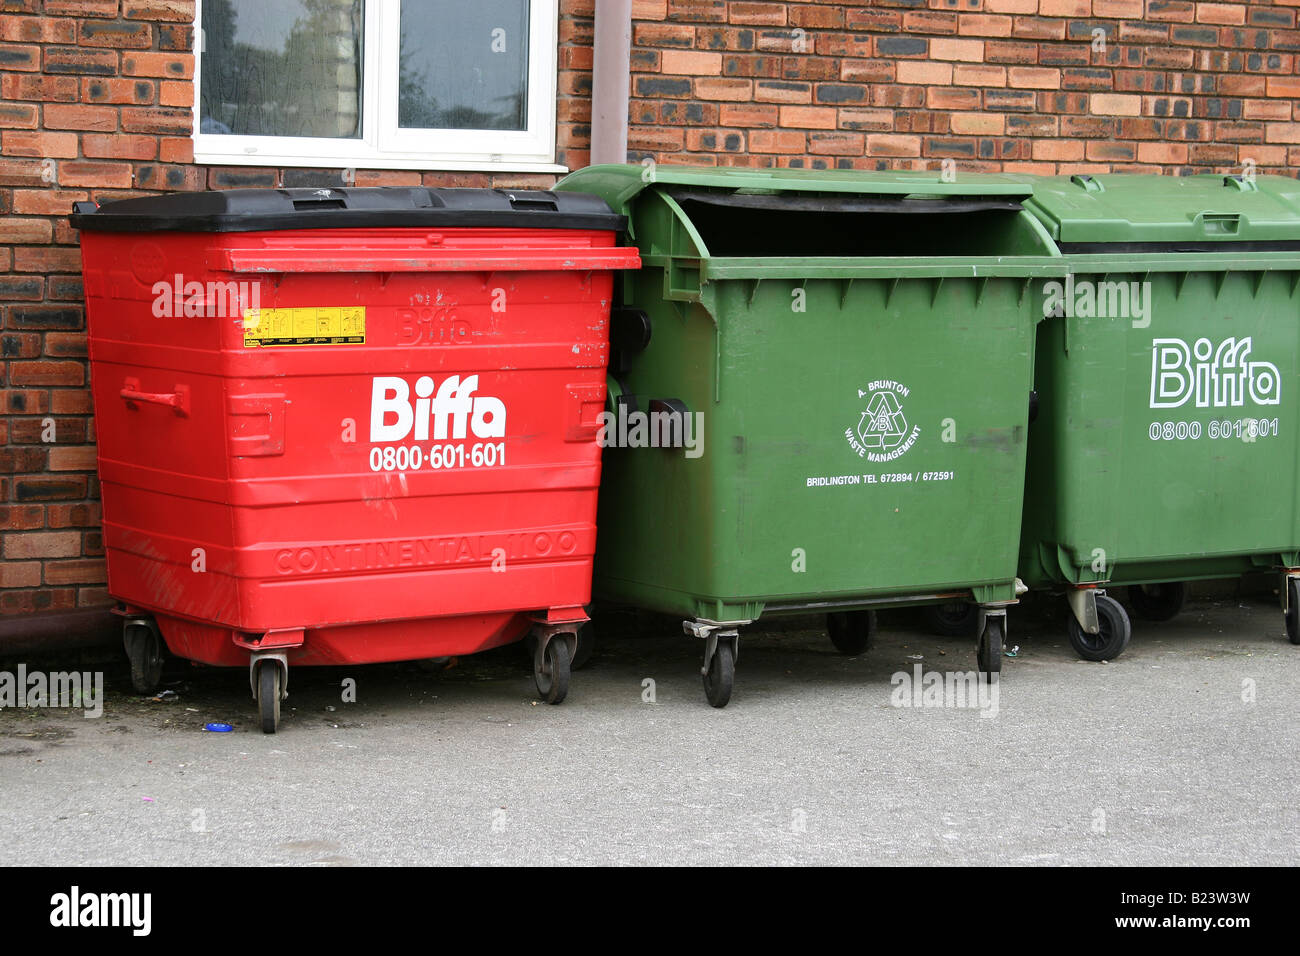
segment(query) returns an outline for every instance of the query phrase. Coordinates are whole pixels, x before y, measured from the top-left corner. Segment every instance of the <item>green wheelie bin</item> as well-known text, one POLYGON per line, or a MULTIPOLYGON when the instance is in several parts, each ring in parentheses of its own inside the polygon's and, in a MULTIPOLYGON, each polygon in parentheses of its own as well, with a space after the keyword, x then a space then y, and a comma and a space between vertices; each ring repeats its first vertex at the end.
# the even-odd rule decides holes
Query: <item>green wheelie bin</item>
POLYGON ((1282 576, 1286 632, 1298 643, 1296 616, 1300 606, 1300 422, 1295 414, 1300 375, 1300 183, 1286 177, 1081 175, 1037 180, 1025 205, 1056 241, 1070 269, 1066 278, 1045 284, 1036 361, 1037 416, 1030 428, 1020 574, 1029 587, 1064 592, 1070 602, 1069 638, 1078 655, 1089 660, 1114 659, 1126 648, 1132 629, 1125 608, 1104 589, 1126 587, 1130 606, 1138 617, 1161 621, 1178 613, 1188 580, 1227 577, 1275 568, 1282 576))
POLYGON ((598 601, 682 616, 686 633, 704 640, 703 679, 709 703, 724 707, 731 694, 740 628, 764 615, 824 613, 835 648, 854 655, 868 648, 878 607, 968 602, 980 616, 978 663, 982 674, 1000 671, 1008 606, 1018 598, 1016 571, 1035 334, 1045 278, 1064 275, 1063 263, 1039 221, 1022 209, 1033 188, 1011 177, 975 174, 948 181, 937 173, 712 169, 659 166, 595 166, 573 173, 556 188, 597 194, 629 219, 629 238, 641 249, 642 271, 624 274, 611 320, 612 381, 601 441, 605 444, 593 593, 598 601))

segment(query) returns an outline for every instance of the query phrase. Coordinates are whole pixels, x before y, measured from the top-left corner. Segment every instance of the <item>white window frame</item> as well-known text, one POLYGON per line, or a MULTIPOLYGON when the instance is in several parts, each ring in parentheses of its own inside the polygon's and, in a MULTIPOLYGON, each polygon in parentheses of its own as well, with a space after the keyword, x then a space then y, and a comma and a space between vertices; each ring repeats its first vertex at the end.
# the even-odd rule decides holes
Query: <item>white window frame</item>
POLYGON ((288 167, 497 171, 568 172, 555 161, 559 0, 530 1, 527 130, 502 130, 445 130, 399 129, 396 61, 400 38, 400 0, 365 0, 363 24, 362 136, 358 139, 210 134, 200 132, 200 101, 203 37, 201 0, 196 6, 195 23, 193 135, 196 164, 288 167))

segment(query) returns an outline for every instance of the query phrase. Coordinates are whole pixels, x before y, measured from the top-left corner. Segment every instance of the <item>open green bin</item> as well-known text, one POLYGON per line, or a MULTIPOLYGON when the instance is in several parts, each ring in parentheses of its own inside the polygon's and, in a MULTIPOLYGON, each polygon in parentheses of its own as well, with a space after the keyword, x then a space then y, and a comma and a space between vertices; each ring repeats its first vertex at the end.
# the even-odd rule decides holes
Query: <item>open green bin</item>
POLYGON ((1068 278, 1046 288, 1036 363, 1039 414, 1030 431, 1021 575, 1030 587, 1064 590, 1071 601, 1070 638, 1079 655, 1096 661, 1121 654, 1130 634, 1129 618, 1115 598, 1098 596, 1097 585, 1127 585, 1131 606, 1139 616, 1163 620, 1179 610, 1187 581, 1277 568, 1286 574, 1287 630, 1296 643, 1297 571, 1300 565, 1300 427, 1295 410, 1300 373, 1300 182, 1279 176, 1067 176, 1038 180, 1026 206, 1046 227, 1070 267, 1068 278))
POLYGON ((764 615, 824 612, 836 647, 855 654, 868 645, 876 606, 965 601, 975 606, 981 670, 999 670, 1007 604, 1014 602, 1035 329, 1042 316, 1042 283, 1065 269, 1041 223, 1021 207, 1033 188, 1015 177, 973 174, 948 183, 938 174, 597 166, 570 175, 556 188, 597 194, 629 219, 630 237, 641 250, 643 269, 625 275, 612 326, 614 381, 600 497, 594 591, 596 599, 683 616, 688 632, 705 639, 704 683, 710 702, 721 707, 729 698, 739 627, 764 615), (641 447, 624 418, 677 414, 692 428, 674 436, 684 448, 641 447))

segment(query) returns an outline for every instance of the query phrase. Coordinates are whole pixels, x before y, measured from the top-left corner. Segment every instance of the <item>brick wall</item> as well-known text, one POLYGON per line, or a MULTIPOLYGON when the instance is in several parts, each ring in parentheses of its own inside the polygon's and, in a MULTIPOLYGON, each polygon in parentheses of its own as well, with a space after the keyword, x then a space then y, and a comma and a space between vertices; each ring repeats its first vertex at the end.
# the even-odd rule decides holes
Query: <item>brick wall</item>
POLYGON ((1286 172, 1300 163, 1297 1, 1209 3, 1182 0, 873 0, 861 3, 706 2, 646 4, 634 31, 631 149, 636 157, 725 165, 873 168, 932 168, 949 158, 961 169, 1061 172, 1131 171, 1189 173, 1235 169, 1250 159, 1262 170, 1286 172))
MULTIPOLYGON (((629 157, 680 163, 777 166, 934 167, 949 158, 961 169, 1012 169, 1048 173, 1116 169, 1180 173, 1236 170, 1249 160, 1262 171, 1290 172, 1300 161, 1297 0, 1249 3, 1118 0, 874 0, 862 3, 635 0, 629 157)), ((0 615, 106 601, 76 237, 64 218, 76 199, 106 201, 146 192, 256 186, 338 184, 339 171, 193 165, 191 143, 193 3, 188 0, 0 0, 0 562, 0 615)), ((557 161, 576 169, 588 161, 593 0, 561 0, 557 161)), ((357 185, 548 186, 553 176, 358 170, 357 185)))

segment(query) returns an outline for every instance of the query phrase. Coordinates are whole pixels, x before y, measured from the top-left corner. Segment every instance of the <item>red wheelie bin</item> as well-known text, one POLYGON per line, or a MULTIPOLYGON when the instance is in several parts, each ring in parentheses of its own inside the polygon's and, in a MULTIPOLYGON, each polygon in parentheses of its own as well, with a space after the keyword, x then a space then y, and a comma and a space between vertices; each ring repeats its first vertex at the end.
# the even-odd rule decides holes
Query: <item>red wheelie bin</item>
POLYGON ((109 592, 118 599, 135 688, 152 693, 161 679, 163 646, 182 658, 217 666, 248 666, 263 731, 276 731, 291 665, 338 665, 470 654, 535 635, 534 674, 539 696, 556 704, 566 695, 577 630, 589 601, 601 456, 595 437, 605 400, 612 270, 639 267, 637 251, 616 245, 624 221, 596 197, 564 193, 413 188, 227 190, 77 205, 71 221, 81 234, 109 592))

